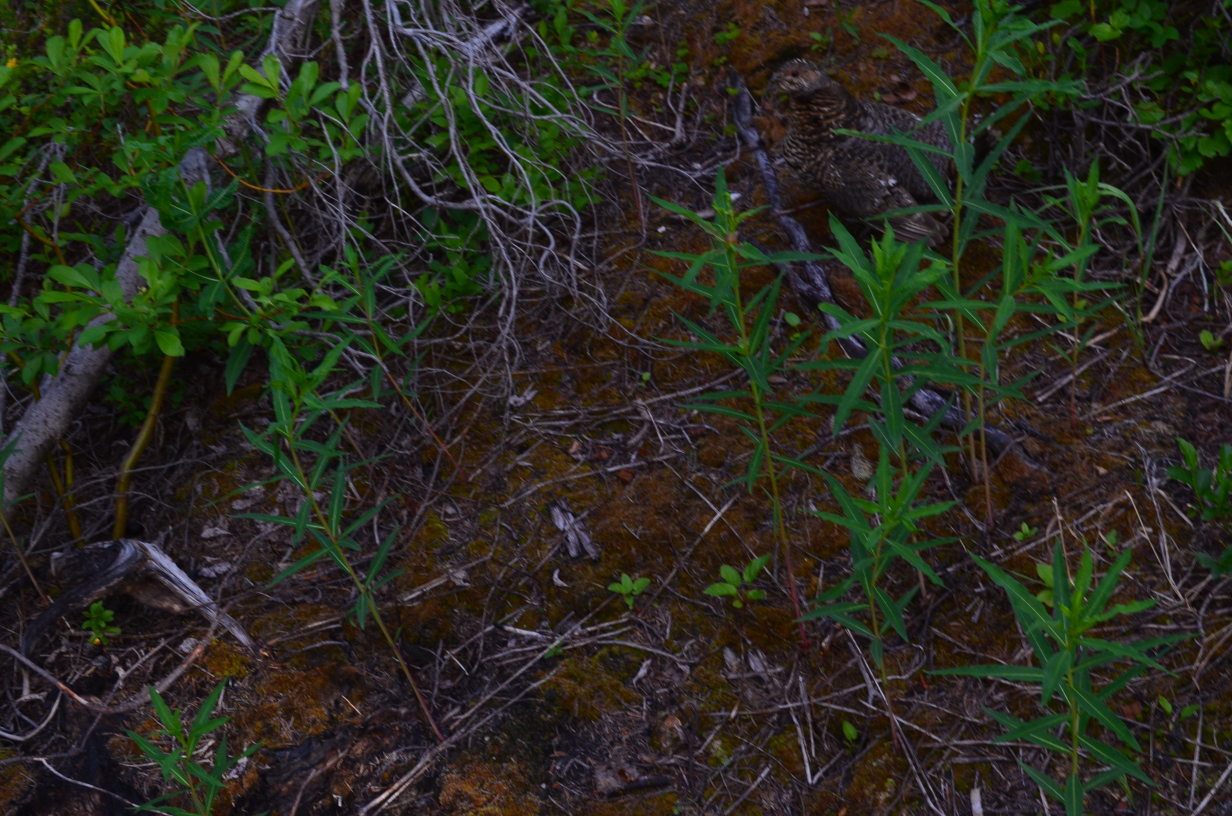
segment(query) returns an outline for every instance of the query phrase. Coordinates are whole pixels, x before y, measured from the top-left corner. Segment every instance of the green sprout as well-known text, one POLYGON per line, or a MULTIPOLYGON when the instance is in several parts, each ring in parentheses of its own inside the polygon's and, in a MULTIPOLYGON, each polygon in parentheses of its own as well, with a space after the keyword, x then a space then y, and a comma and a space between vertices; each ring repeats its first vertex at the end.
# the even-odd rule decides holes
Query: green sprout
POLYGON ((94 632, 90 640, 92 645, 104 646, 108 645, 108 636, 113 636, 121 634, 121 629, 110 624, 114 618, 114 612, 105 608, 102 601, 96 601, 84 612, 85 620, 82 628, 94 632))
POLYGON ((651 583, 650 578, 640 577, 632 580, 627 573, 622 573, 620 581, 612 583, 608 586, 609 590, 621 596, 631 610, 634 605, 634 599, 641 594, 651 583))
POLYGON ((744 585, 751 584, 765 567, 771 556, 767 554, 756 558, 745 567, 742 573, 728 565, 723 565, 720 569, 722 581, 709 585, 703 593, 716 597, 732 596, 732 606, 738 609, 744 607, 744 600, 759 600, 765 598, 766 594, 763 590, 757 589, 741 590, 744 585))
POLYGON ((1020 542, 1026 541, 1036 535, 1039 529, 1029 526, 1026 522, 1022 522, 1019 530, 1012 534, 1014 539, 1020 542))

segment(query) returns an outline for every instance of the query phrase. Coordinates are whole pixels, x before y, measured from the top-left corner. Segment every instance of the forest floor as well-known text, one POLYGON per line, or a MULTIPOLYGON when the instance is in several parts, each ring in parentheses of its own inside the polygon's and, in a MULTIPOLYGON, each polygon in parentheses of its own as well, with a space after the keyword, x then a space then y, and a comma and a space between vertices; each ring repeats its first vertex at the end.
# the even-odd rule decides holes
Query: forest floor
MULTIPOLYGON (((437 430, 458 466, 425 439, 415 418, 397 411, 351 424, 347 442, 369 462, 347 488, 355 507, 393 498, 385 511, 404 524, 390 564, 403 571, 380 596, 436 726, 451 742, 442 750, 379 633, 345 615, 352 583, 324 561, 268 590, 268 580, 295 558, 287 531, 237 513, 295 514, 298 500, 282 489, 240 488, 272 477, 272 465, 249 450, 235 420, 260 428, 274 418, 256 371, 227 397, 218 360, 191 357, 182 365, 183 402, 161 420, 160 437, 145 457, 141 526, 237 619, 260 646, 249 653, 218 632, 167 697, 188 712, 222 678, 230 746, 262 745, 235 775, 216 813, 352 814, 389 792, 387 814, 810 814, 971 813, 975 788, 984 814, 1050 812, 1019 762, 1045 768, 1045 752, 1027 743, 993 743, 1001 729, 983 707, 1028 714, 1038 706, 1033 689, 1010 682, 930 676, 940 666, 1022 662, 1029 653, 1004 595, 968 556, 974 552, 1032 580, 1059 535, 1072 552, 1091 544, 1099 573, 1124 548, 1134 552, 1118 598, 1157 600, 1115 635, 1194 634, 1162 660, 1174 675, 1147 671, 1116 698, 1145 748, 1141 763, 1157 787, 1108 788, 1087 800, 1091 814, 1191 813, 1232 762, 1232 579, 1212 579, 1192 554, 1220 550, 1219 533, 1187 518, 1188 490, 1164 477, 1182 435, 1209 457, 1232 436, 1226 356, 1206 351, 1197 335, 1229 324, 1228 298, 1205 290, 1197 272, 1168 289, 1140 347, 1124 324, 1108 322, 1087 351, 1074 389, 1068 364, 1043 341, 1018 347, 1005 363, 1007 379, 1038 370, 1027 401, 1001 402, 991 416, 1018 444, 992 467, 995 530, 984 529, 983 486, 957 453, 927 483, 931 498, 960 503, 929 529, 955 540, 930 552, 945 588, 931 588, 908 609, 909 642, 889 641, 887 691, 903 728, 896 738, 862 644, 831 621, 809 622, 802 647, 766 500, 737 484, 753 448, 734 421, 685 408, 692 395, 732 386, 734 375, 718 357, 674 350, 657 339, 681 335, 675 314, 706 322, 707 306, 656 276, 682 267, 654 251, 701 251, 703 238, 683 220, 649 206, 642 226, 623 178, 608 181, 625 202, 602 213, 589 269, 606 294, 611 322, 602 327, 549 303, 519 318, 524 354, 511 365, 514 400, 484 399, 468 379, 474 349, 442 340, 424 364, 437 372, 437 430), (759 583, 769 594, 739 609, 703 593, 725 564, 740 567, 765 552, 775 555, 759 583), (631 608, 607 587, 624 573, 651 580, 631 608)), ((827 0, 729 1, 657 8, 648 36, 689 37, 698 64, 715 62, 713 33, 734 20, 744 33, 723 53, 756 90, 790 48, 808 50, 807 31, 833 26, 835 76, 858 95, 896 93, 912 111, 930 108, 928 85, 911 64, 868 31, 898 34, 954 67, 963 56, 924 6, 892 0, 854 9, 863 40, 845 34, 827 0)), ((6 813, 118 813, 159 793, 159 775, 136 752, 124 729, 153 729, 153 720, 65 708, 54 726, 69 735, 94 726, 91 744, 63 772, 102 791, 62 783, 37 764, 0 767, 6 813)), ((140 657, 160 677, 208 636, 201 618, 153 612, 133 599, 108 601, 123 632, 102 649, 69 620, 39 650, 39 663, 81 694, 104 698, 140 657)), ((850 573, 848 533, 808 512, 835 506, 822 479, 797 471, 782 486, 799 590, 806 599, 850 573)), ((777 440, 784 450, 839 477, 853 493, 862 491, 877 444, 858 412, 835 437, 828 414, 792 424, 777 440)), ((74 433, 80 485, 90 485, 90 462, 110 462, 132 432, 98 409, 74 433)), ((672 158, 701 165, 734 153, 719 81, 694 88, 713 106, 712 134, 672 158)), ((696 210, 707 208, 710 191, 665 177, 645 191, 696 210)), ((755 169, 741 157, 726 167, 742 208, 765 201, 755 169)), ((830 244, 826 210, 789 188, 816 248, 830 244)), ((832 269, 837 299, 855 313, 863 308, 851 277, 832 269)), ((7 601, 3 615, 15 640, 32 605, 7 601)), ((741 236, 782 247, 769 217, 741 236)), ((783 124, 767 109, 758 123, 772 144, 783 124)), ((1216 793, 1205 813, 1229 812, 1231 785, 1216 793)), ((907 569, 890 577, 893 595, 909 589, 916 575, 907 569)), ((805 391, 815 384, 802 373, 783 387, 805 391)), ((1232 191, 1214 171, 1197 183, 1232 191)), ((751 289, 772 280, 766 270, 747 279, 751 289)), ((788 292, 783 307, 807 315, 788 292)))

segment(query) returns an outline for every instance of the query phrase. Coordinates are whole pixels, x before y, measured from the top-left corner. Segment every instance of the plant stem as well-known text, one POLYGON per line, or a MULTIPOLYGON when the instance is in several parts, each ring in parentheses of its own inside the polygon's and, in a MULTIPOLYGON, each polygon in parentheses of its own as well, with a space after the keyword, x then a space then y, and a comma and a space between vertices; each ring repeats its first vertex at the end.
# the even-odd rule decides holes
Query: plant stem
MULTIPOLYGON (((750 380, 751 390, 761 445, 764 451, 763 467, 770 484, 776 537, 783 550, 788 573, 789 593, 797 620, 802 648, 807 652, 810 647, 802 618, 803 614, 799 601, 790 542, 787 537, 782 513, 777 472, 773 460, 770 435, 766 422, 762 401, 762 391, 756 382, 750 380)), ((732 234, 727 237, 725 244, 726 265, 731 278, 732 300, 735 312, 735 324, 739 332, 741 354, 746 357, 752 356, 746 324, 746 316, 740 290, 739 262, 734 249, 736 236, 732 234)))
MULTIPOLYGON (((962 232, 964 181, 962 173, 956 168, 956 179, 952 210, 953 214, 952 233, 952 268, 954 291, 961 297, 963 293, 960 267, 963 253, 962 232)), ((971 103, 975 95, 971 85, 983 72, 983 65, 987 59, 985 39, 981 38, 974 43, 976 54, 968 85, 964 93, 959 120, 958 145, 966 146, 971 103)), ((956 311, 955 318, 960 358, 967 359, 964 321, 961 311, 956 311)), ((977 473, 976 442, 972 435, 969 447, 972 474, 977 473)), ((964 409, 967 417, 971 417, 971 398, 969 390, 963 388, 964 409)), ((982 14, 984 10, 977 5, 973 14, 982 14)), ((981 426, 983 425, 983 408, 981 404, 981 426)), ((987 34, 990 27, 986 25, 984 29, 987 34)))
MULTIPOLYGON (((137 437, 134 441, 121 467, 117 490, 115 521, 112 538, 118 539, 124 537, 127 529, 128 495, 133 469, 140 458, 152 437, 167 389, 176 358, 170 355, 164 355, 159 376, 153 393, 149 410, 137 437)), ((172 308, 172 324, 178 320, 179 307, 177 298, 172 308)))
POLYGON ((762 443, 766 452, 764 459, 766 472, 770 485, 776 534, 785 556, 788 575, 790 597, 797 620, 803 650, 807 652, 810 647, 805 628, 801 619, 803 615, 798 597, 791 550, 791 544, 786 534, 781 507, 776 471, 770 450, 770 439, 761 402, 760 389, 754 384, 752 389, 754 397, 754 406, 762 443))
POLYGON ((1067 682, 1070 693, 1071 720, 1070 724, 1071 734, 1071 773, 1077 776, 1079 769, 1079 749, 1080 745, 1079 738, 1079 728, 1080 712, 1078 708, 1072 667, 1067 674, 1067 682))
POLYGON ((78 541, 83 538, 80 522, 75 510, 75 502, 72 491, 74 480, 74 470, 72 448, 66 440, 61 439, 59 443, 65 454, 65 466, 64 475, 65 481, 64 504, 71 530, 78 541))
POLYGON ((994 518, 991 494, 991 476, 988 463, 988 454, 985 422, 986 410, 986 393, 984 380, 986 373, 981 363, 980 372, 980 383, 978 387, 978 395, 979 409, 981 421, 979 429, 980 435, 980 444, 982 455, 982 464, 986 510, 986 518, 989 536, 991 536, 994 525, 994 518))
MULTIPOLYGON (((1078 315, 1079 303, 1079 291, 1074 291, 1073 300, 1075 315, 1075 322, 1073 340, 1073 352, 1071 380, 1070 417, 1071 431, 1075 431, 1077 427, 1076 394, 1077 388, 1078 365, 1080 352, 1080 320, 1078 315)), ((1090 219, 1088 214, 1084 212, 1084 218, 1081 226, 1078 244, 1080 250, 1087 241, 1090 219)), ((1082 272, 1082 261, 1076 263, 1074 269, 1076 282, 1081 282, 1082 272)))
POLYGON ((16 537, 8 521, 7 515, 0 511, 0 520, 3 520, 4 526, 16 553, 22 565, 44 604, 45 605, 50 605, 51 601, 43 591, 32 571, 19 545, 16 537))
POLYGON ((80 540, 82 536, 82 529, 75 510, 75 505, 71 494, 72 470, 71 450, 63 440, 59 442, 68 452, 66 460, 66 479, 62 477, 52 452, 47 453, 46 462, 56 494, 63 500, 69 526, 74 539, 80 540))
MULTIPOLYGON (((646 227, 646 222, 642 200, 629 148, 626 119, 627 99, 624 87, 624 55, 623 48, 617 47, 618 114, 622 137, 622 144, 625 155, 631 186, 638 213, 640 227, 644 234, 646 227)), ((620 41, 620 45, 624 46, 625 30, 624 15, 617 22, 619 29, 616 35, 620 41)))
MULTIPOLYGON (((319 523, 328 536, 333 546, 337 561, 348 575, 361 595, 386 642, 391 649, 399 666, 414 692, 426 722, 440 742, 444 742, 445 738, 437 725, 428 708, 427 704, 402 655, 383 621, 374 599, 368 589, 350 564, 338 543, 339 536, 329 522, 328 518, 310 489, 305 491, 319 523)), ((301 485, 310 484, 298 456, 293 437, 287 436, 288 448, 301 485)))

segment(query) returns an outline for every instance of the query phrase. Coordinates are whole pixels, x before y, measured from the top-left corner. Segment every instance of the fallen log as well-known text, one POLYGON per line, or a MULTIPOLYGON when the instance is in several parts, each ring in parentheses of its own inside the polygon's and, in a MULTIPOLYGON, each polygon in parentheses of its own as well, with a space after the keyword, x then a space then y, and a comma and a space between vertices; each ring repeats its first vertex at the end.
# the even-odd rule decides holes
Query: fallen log
POLYGON ((123 591, 147 606, 176 614, 200 613, 212 623, 216 623, 228 631, 246 648, 253 649, 254 643, 240 624, 218 608, 217 604, 155 543, 131 539, 119 539, 72 550, 52 565, 67 578, 81 580, 31 622, 21 636, 20 653, 27 656, 41 634, 63 615, 79 610, 111 594, 123 591))

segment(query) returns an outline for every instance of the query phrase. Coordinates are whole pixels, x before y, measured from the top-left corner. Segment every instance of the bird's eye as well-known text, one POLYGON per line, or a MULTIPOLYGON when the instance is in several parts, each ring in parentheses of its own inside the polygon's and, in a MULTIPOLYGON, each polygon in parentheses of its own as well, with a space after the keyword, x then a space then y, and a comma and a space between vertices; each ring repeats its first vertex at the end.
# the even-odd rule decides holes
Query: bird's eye
POLYGON ((799 71, 797 70, 792 70, 789 74, 793 77, 798 77, 799 75, 799 71))

